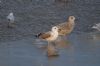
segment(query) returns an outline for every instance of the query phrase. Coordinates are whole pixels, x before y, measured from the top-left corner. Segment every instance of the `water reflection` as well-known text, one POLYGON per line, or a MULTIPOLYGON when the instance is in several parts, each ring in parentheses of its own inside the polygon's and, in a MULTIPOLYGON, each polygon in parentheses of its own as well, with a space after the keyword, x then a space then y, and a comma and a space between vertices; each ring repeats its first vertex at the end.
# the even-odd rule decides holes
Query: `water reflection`
POLYGON ((100 33, 98 34, 93 34, 91 35, 94 41, 95 40, 100 40, 100 33))
POLYGON ((35 39, 35 41, 33 43, 36 47, 42 49, 46 49, 47 47, 47 42, 40 39, 35 39))
MULTIPOLYGON (((70 41, 66 39, 68 38, 62 37, 58 37, 58 39, 54 42, 53 42, 48 45, 48 43, 47 42, 40 39, 36 39, 34 42, 34 44, 38 49, 42 50, 42 52, 46 55, 44 56, 48 56, 48 59, 52 59, 56 57, 60 56, 61 53, 62 55, 65 49, 67 50, 67 48, 71 48, 70 41), (55 56, 55 54, 56 54, 56 55, 55 56)), ((71 51, 70 53, 72 53, 71 51)), ((72 49, 71 50, 72 52, 72 49)))
POLYGON ((66 40, 68 39, 64 37, 59 37, 55 42, 57 47, 61 48, 65 48, 69 46, 70 45, 70 41, 66 40))

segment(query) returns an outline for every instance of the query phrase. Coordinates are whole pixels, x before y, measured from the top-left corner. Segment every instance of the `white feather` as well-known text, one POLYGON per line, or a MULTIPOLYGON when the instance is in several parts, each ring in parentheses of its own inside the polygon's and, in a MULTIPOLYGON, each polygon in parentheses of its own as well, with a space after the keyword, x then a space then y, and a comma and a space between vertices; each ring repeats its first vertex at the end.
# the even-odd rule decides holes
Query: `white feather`
POLYGON ((98 29, 96 30, 100 31, 100 23, 96 24, 91 28, 98 29))
POLYGON ((12 12, 10 13, 9 14, 7 17, 8 20, 10 20, 10 22, 14 22, 15 20, 13 13, 12 12))

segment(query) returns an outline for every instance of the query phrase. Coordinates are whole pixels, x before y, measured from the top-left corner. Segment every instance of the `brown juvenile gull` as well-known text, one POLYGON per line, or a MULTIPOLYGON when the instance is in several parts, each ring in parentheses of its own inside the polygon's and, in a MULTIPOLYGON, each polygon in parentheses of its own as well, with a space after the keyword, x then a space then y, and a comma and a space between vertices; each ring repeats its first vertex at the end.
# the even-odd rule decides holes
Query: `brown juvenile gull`
POLYGON ((15 21, 14 23, 15 19, 12 11, 10 14, 9 12, 9 15, 7 17, 8 23, 8 27, 12 28, 15 27, 15 21))
POLYGON ((58 34, 64 36, 70 34, 74 28, 75 24, 74 20, 75 22, 75 17, 73 16, 69 16, 67 22, 62 23, 57 25, 58 29, 58 34))
POLYGON ((38 34, 37 37, 39 37, 41 39, 48 41, 47 51, 47 55, 50 56, 57 56, 58 54, 57 49, 53 46, 55 45, 53 45, 48 42, 52 42, 56 40, 58 36, 58 29, 55 25, 53 28, 52 26, 52 30, 48 32, 38 34))

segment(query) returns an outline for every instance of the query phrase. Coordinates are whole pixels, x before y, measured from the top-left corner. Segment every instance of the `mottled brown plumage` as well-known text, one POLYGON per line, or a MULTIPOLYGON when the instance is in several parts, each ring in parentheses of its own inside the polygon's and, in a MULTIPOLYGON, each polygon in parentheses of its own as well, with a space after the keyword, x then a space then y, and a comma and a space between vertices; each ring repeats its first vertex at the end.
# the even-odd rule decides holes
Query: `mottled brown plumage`
POLYGON ((60 35, 67 35, 71 33, 75 25, 75 21, 74 23, 75 17, 73 16, 69 16, 68 20, 66 20, 68 21, 57 25, 58 29, 59 36, 60 35))
POLYGON ((47 33, 40 33, 40 34, 39 38, 44 39, 49 38, 51 36, 49 32, 45 32, 47 33))
POLYGON ((56 40, 56 39, 58 36, 58 29, 55 25, 53 28, 52 26, 52 30, 48 32, 38 34, 38 36, 41 40, 42 39, 46 40, 50 42, 56 40))

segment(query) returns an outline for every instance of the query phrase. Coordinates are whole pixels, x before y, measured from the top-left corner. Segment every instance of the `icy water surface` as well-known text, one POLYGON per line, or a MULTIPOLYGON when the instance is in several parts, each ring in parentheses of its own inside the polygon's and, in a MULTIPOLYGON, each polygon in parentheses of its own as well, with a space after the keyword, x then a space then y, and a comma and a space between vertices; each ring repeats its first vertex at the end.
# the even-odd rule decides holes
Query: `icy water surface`
POLYGON ((29 38, 17 41, 1 43, 0 46, 0 66, 100 66, 100 34, 90 34, 86 35, 88 34, 82 35, 73 34, 71 35, 66 39, 65 37, 64 40, 60 39, 61 40, 56 41, 56 46, 59 52, 59 56, 55 57, 47 57, 46 53, 46 49, 45 47, 47 46, 47 42, 43 41, 42 41, 38 39, 29 38))

